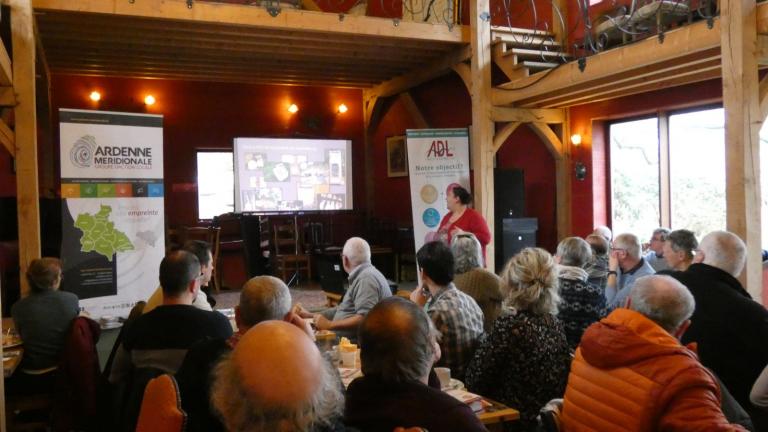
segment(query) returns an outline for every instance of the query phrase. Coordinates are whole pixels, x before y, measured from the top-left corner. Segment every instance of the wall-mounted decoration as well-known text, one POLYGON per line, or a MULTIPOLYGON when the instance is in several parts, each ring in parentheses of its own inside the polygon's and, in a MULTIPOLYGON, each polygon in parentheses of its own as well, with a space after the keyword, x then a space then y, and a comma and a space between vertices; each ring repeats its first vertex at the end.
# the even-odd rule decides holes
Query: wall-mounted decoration
POLYGON ((389 177, 399 177, 408 176, 408 168, 405 135, 397 136, 388 137, 386 141, 387 171, 389 177))

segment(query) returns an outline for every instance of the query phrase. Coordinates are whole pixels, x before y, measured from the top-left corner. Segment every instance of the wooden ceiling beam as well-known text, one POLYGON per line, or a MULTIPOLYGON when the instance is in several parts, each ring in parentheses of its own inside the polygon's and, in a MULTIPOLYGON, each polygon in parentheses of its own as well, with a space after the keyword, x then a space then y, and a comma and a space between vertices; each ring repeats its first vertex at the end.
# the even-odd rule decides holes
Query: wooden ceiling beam
POLYGON ((657 37, 651 37, 633 44, 602 52, 588 58, 585 70, 581 71, 577 62, 571 62, 560 66, 544 74, 537 74, 515 81, 503 89, 497 88, 493 90, 494 105, 500 106, 514 104, 520 107, 519 101, 530 100, 543 95, 556 93, 564 88, 579 86, 583 88, 589 88, 593 81, 614 77, 617 70, 630 72, 639 69, 652 68, 657 64, 684 56, 719 47, 720 21, 715 17, 713 29, 709 29, 704 21, 699 22, 667 32, 662 44, 657 37))
POLYGON ((277 17, 272 17, 265 8, 246 5, 195 2, 193 8, 188 8, 186 0, 142 0, 132 3, 125 0, 31 0, 35 11, 64 11, 76 13, 93 13, 156 19, 160 17, 169 20, 175 20, 196 23, 214 23, 238 25, 251 28, 284 29, 301 29, 308 31, 351 35, 357 37, 366 35, 402 39, 410 39, 457 43, 469 43, 469 27, 457 25, 450 28, 446 25, 431 24, 372 17, 344 15, 289 9, 283 9, 277 17))
POLYGON ((15 137, 13 132, 4 121, 0 118, 0 142, 6 149, 10 154, 14 159, 16 155, 15 146, 15 137))
POLYGON ((253 76, 217 74, 213 75, 209 74, 181 72, 177 71, 160 73, 149 73, 141 71, 119 71, 85 70, 77 68, 53 68, 52 71, 56 73, 73 74, 85 76, 95 76, 158 79, 174 79, 211 82, 223 82, 257 84, 271 84, 305 86, 325 86, 347 88, 367 88, 379 82, 360 79, 337 79, 325 80, 305 76, 293 77, 288 77, 279 74, 271 75, 264 74, 260 76, 253 76))
POLYGON ((402 49, 414 49, 418 50, 435 49, 449 50, 457 45, 453 43, 441 42, 423 42, 418 40, 396 39, 372 36, 321 33, 298 30, 246 28, 238 26, 202 24, 176 21, 137 19, 90 14, 86 15, 76 14, 39 13, 37 17, 38 24, 47 32, 86 34, 115 34, 119 36, 128 36, 136 34, 149 35, 156 33, 167 34, 171 37, 185 37, 202 38, 208 40, 244 40, 255 42, 276 41, 286 44, 305 41, 346 46, 363 46, 398 47, 402 49), (87 18, 87 27, 82 25, 87 18))
POLYGON ((506 141, 517 128, 524 123, 518 122, 509 122, 504 125, 501 129, 497 131, 494 137, 492 150, 495 155, 506 141))
POLYGON ((341 41, 307 40, 282 40, 278 38, 249 38, 216 36, 210 37, 203 37, 192 34, 184 34, 165 31, 160 29, 147 33, 136 31, 115 32, 114 29, 101 31, 89 27, 85 29, 51 29, 43 26, 43 33, 47 39, 55 39, 89 41, 93 42, 100 41, 147 44, 162 43, 163 46, 181 46, 196 47, 201 45, 210 46, 254 48, 273 47, 277 49, 325 49, 337 52, 368 52, 374 50, 389 53, 400 53, 405 52, 415 55, 423 55, 434 56, 436 52, 449 51, 456 46, 432 47, 424 44, 417 47, 400 47, 394 44, 378 44, 376 39, 366 45, 341 41))
POLYGON ((0 87, 0 107, 13 107, 17 104, 16 100, 16 96, 13 87, 9 86, 0 87))
POLYGON ((185 61, 156 59, 150 60, 136 60, 132 58, 119 59, 111 58, 86 58, 78 59, 53 55, 49 57, 50 63, 60 66, 76 67, 78 65, 85 67, 99 67, 107 69, 119 69, 125 67, 130 67, 150 69, 157 68, 175 68, 179 70, 197 69, 208 70, 217 70, 237 72, 256 72, 263 70, 290 71, 312 73, 353 73, 357 75, 376 77, 380 80, 386 79, 392 75, 392 71, 369 66, 345 65, 319 65, 311 66, 277 60, 269 62, 246 64, 236 64, 223 62, 203 61, 185 61))
POLYGON ((13 79, 13 71, 11 61, 8 53, 3 43, 0 41, 0 86, 8 86, 12 85, 13 79))
POLYGON ((600 99, 606 99, 606 95, 620 94, 627 95, 641 93, 648 90, 641 90, 648 88, 662 89, 699 81, 697 74, 719 70, 720 66, 719 58, 692 65, 686 65, 678 68, 670 69, 651 75, 647 75, 629 80, 617 80, 616 85, 595 87, 593 91, 584 91, 577 93, 572 93, 561 97, 549 98, 544 101, 536 102, 537 106, 552 107, 564 107, 582 104, 600 99))
POLYGON ((141 63, 127 59, 123 61, 116 61, 110 60, 105 62, 91 61, 86 61, 78 59, 60 59, 56 57, 51 57, 51 68, 64 67, 72 68, 81 67, 85 69, 113 69, 117 70, 128 69, 138 70, 142 69, 149 70, 206 71, 214 72, 247 73, 257 73, 267 71, 273 71, 277 73, 293 73, 301 75, 323 74, 337 76, 341 74, 352 74, 356 76, 371 76, 384 81, 389 75, 385 72, 372 69, 362 70, 353 66, 335 67, 312 67, 300 65, 282 64, 278 62, 244 66, 209 63, 178 63, 170 61, 161 61, 141 63))
POLYGON ((177 51, 172 54, 164 51, 152 51, 137 49, 115 51, 114 49, 98 48, 84 51, 77 47, 60 47, 58 45, 49 50, 49 57, 86 61, 90 59, 132 59, 153 61, 159 59, 170 61, 186 62, 197 60, 219 64, 225 63, 249 65, 264 63, 277 63, 302 65, 309 64, 319 66, 352 66, 364 68, 378 69, 395 74, 402 73, 416 67, 419 63, 409 62, 397 62, 387 63, 377 60, 347 58, 330 56, 324 57, 294 55, 266 56, 262 57, 239 55, 229 55, 225 52, 177 51))
POLYGON ((403 75, 393 78, 378 85, 371 90, 371 94, 378 98, 393 96, 449 72, 455 65, 468 59, 471 53, 471 47, 468 45, 464 47, 456 49, 435 62, 403 75))
POLYGON ((558 107, 565 107, 602 101, 654 91, 713 79, 722 76, 718 66, 704 68, 700 70, 683 73, 679 76, 674 78, 664 77, 653 80, 647 80, 641 85, 624 87, 620 87, 610 92, 605 92, 595 93, 591 98, 580 99, 577 101, 563 101, 557 104, 558 107))
POLYGON ((762 2, 757 4, 756 10, 757 24, 757 35, 768 35, 768 3, 762 2))
POLYGON ((198 51, 202 55, 206 53, 273 56, 300 56, 357 59, 384 62, 405 62, 415 64, 421 64, 440 57, 442 53, 438 51, 423 55, 402 51, 388 51, 384 50, 377 52, 373 47, 367 51, 353 51, 338 49, 331 47, 295 47, 275 45, 258 45, 248 46, 236 44, 196 43, 189 43, 184 41, 138 40, 132 41, 97 38, 86 40, 65 36, 59 38, 46 39, 44 34, 43 44, 49 52, 59 48, 77 48, 85 52, 94 49, 108 50, 114 52, 129 50, 142 52, 146 51, 163 53, 167 55, 172 55, 177 51, 185 52, 198 51))
POLYGON ((612 91, 621 86, 627 86, 650 79, 654 79, 660 76, 674 79, 678 73, 719 64, 720 60, 719 47, 708 50, 699 52, 693 54, 662 62, 655 65, 637 69, 625 73, 609 76, 590 82, 586 85, 581 84, 560 89, 559 91, 541 95, 533 98, 516 101, 521 106, 547 106, 552 107, 559 106, 555 101, 577 99, 581 96, 597 94, 602 91, 612 91))
POLYGON ((534 122, 541 122, 551 124, 553 123, 560 124, 565 122, 565 111, 562 109, 535 109, 519 108, 497 107, 493 107, 491 113, 492 121, 499 122, 521 122, 525 123, 534 122))

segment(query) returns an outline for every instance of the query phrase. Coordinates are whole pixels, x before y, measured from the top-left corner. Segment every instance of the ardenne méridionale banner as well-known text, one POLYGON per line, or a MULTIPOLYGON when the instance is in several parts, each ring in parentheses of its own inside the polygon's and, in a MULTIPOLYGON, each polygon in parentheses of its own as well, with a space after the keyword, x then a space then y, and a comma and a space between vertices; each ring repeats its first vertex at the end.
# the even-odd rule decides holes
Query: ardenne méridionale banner
POLYGON ((63 277, 61 289, 75 293, 80 299, 80 305, 96 319, 106 315, 126 316, 137 301, 146 300, 158 285, 159 265, 164 255, 163 119, 160 115, 60 109, 60 145, 62 212, 62 247, 63 277))

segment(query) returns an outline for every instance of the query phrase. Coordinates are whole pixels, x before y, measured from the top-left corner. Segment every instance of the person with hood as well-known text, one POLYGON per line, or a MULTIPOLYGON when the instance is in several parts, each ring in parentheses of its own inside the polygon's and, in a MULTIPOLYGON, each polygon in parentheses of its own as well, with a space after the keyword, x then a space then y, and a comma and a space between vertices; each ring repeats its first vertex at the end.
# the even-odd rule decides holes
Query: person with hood
POLYGON ((588 280, 589 276, 584 267, 589 264, 592 257, 590 245, 584 240, 578 237, 568 237, 558 244, 555 259, 557 263, 558 278, 561 302, 558 308, 558 317, 563 323, 567 340, 570 348, 575 350, 586 328, 604 316, 606 303, 602 288, 590 284, 588 280))
POLYGON ((614 430, 631 431, 670 430, 742 431, 746 429, 728 422, 720 406, 721 393, 715 377, 699 361, 695 352, 681 345, 679 339, 688 327, 695 307, 694 298, 685 286, 671 277, 655 275, 639 278, 635 283, 630 296, 629 308, 618 308, 604 319, 588 328, 584 334, 572 364, 565 395, 561 420, 563 429, 569 431, 592 430, 614 430))

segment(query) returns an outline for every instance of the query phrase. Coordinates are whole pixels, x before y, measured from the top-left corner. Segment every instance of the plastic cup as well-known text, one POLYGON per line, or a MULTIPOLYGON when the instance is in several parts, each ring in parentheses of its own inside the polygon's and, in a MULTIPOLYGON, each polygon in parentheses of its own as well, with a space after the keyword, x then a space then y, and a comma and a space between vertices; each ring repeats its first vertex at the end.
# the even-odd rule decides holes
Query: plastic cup
POLYGON ((357 351, 341 351, 340 354, 342 367, 349 368, 356 368, 357 351))
POLYGON ((451 376, 451 372, 449 368, 442 367, 438 367, 434 369, 437 376, 443 389, 450 387, 451 376))

